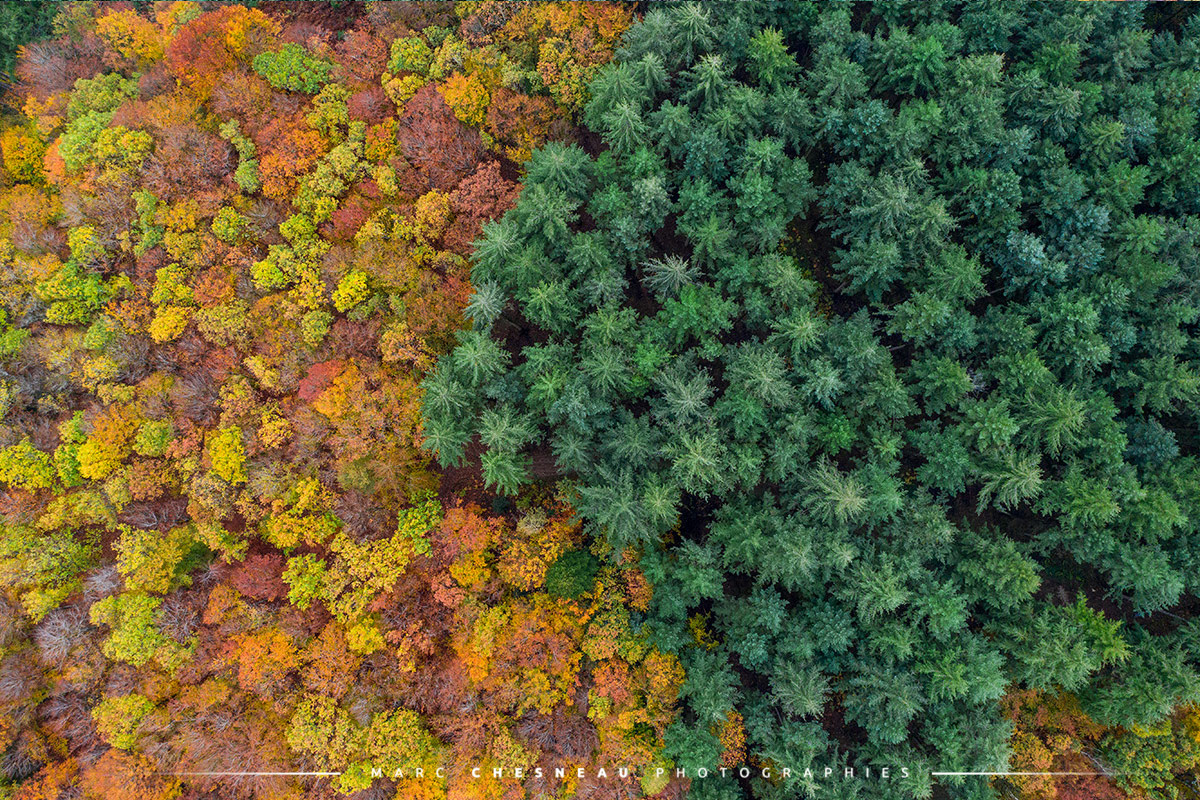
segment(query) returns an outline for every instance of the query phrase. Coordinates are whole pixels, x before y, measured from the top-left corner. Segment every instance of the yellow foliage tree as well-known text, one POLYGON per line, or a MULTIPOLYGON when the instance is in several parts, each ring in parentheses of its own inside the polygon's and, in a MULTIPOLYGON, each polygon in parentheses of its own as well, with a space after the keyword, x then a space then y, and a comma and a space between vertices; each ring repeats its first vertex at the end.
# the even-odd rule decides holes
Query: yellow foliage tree
POLYGON ((484 123, 490 100, 490 93, 474 72, 469 75, 455 72, 438 89, 446 103, 453 111, 458 119, 464 123, 473 127, 479 127, 484 123))
POLYGON ((231 484, 239 484, 247 481, 244 468, 245 454, 241 430, 236 426, 229 426, 209 434, 206 448, 212 474, 231 484))

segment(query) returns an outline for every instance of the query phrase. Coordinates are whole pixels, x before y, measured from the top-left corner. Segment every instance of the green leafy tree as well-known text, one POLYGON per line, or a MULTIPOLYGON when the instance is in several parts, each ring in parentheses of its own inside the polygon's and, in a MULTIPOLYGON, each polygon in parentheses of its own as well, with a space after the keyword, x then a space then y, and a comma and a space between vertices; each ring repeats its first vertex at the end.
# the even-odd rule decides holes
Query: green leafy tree
POLYGON ((333 65, 329 62, 314 57, 304 48, 297 44, 287 43, 277 51, 261 53, 253 59, 253 69, 276 88, 309 94, 316 94, 330 78, 333 65))

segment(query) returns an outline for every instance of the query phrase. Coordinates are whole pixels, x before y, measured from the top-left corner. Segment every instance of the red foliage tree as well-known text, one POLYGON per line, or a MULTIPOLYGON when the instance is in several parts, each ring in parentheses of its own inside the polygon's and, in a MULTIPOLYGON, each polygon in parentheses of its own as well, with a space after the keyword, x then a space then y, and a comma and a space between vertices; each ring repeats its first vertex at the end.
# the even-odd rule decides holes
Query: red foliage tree
POLYGON ((348 112, 352 119, 362 120, 371 125, 383 122, 390 114, 392 110, 392 104, 381 87, 375 84, 351 95, 347 102, 348 112))
POLYGON ((334 380, 342 372, 346 365, 341 361, 325 361, 311 365, 306 375, 300 382, 296 395, 305 402, 310 402, 318 397, 334 380))
POLYGON ((30 43, 21 48, 21 55, 16 72, 23 93, 31 93, 41 99, 70 90, 78 78, 91 78, 103 70, 104 43, 95 35, 87 35, 77 40, 63 38, 30 43))
POLYGON ((428 188, 449 191, 476 168, 484 152, 478 133, 462 124, 432 84, 423 87, 406 103, 405 111, 398 121, 397 136, 403 153, 408 162, 417 169, 428 188))
POLYGON ((342 241, 349 241, 368 218, 370 216, 371 210, 362 199, 350 199, 333 213, 330 220, 330 238, 342 241))
POLYGON ((292 116, 300 107, 300 99, 273 89, 267 81, 252 73, 234 72, 212 91, 212 108, 221 119, 233 118, 239 121, 242 133, 256 140, 259 132, 271 125, 275 120, 292 116))
MULTIPOLYGON (((1126 800, 1129 796, 1109 779, 1101 776, 1085 775, 1061 776, 1055 779, 1055 800, 1126 800)), ((1063 759, 1063 771, 1096 772, 1096 765, 1077 753, 1063 759)))
POLYGON ((241 595, 258 600, 275 600, 286 595, 287 588, 282 579, 282 575, 285 565, 283 557, 278 554, 270 553, 249 556, 233 570, 230 580, 231 584, 241 595))
POLYGON ((337 61, 342 69, 344 78, 349 85, 379 88, 379 80, 385 67, 389 53, 385 40, 372 34, 367 29, 358 28, 348 32, 337 47, 337 61))
POLYGON ((503 525, 503 519, 495 516, 485 516, 480 508, 474 504, 466 504, 445 509, 441 526, 433 535, 433 543, 440 555, 447 562, 456 560, 461 553, 483 550, 499 541, 503 525))
POLYGON ((494 159, 480 165, 472 174, 462 181, 451 195, 451 207, 455 214, 455 223, 444 237, 444 244, 447 249, 464 255, 470 252, 472 243, 480 238, 483 222, 500 216, 515 205, 520 191, 520 185, 502 177, 500 163, 494 159))
POLYGON ((188 123, 167 126, 157 138, 155 151, 147 160, 144 168, 147 186, 159 199, 168 202, 196 196, 199 191, 216 189, 222 179, 236 168, 235 158, 227 143, 214 134, 199 129, 188 123))

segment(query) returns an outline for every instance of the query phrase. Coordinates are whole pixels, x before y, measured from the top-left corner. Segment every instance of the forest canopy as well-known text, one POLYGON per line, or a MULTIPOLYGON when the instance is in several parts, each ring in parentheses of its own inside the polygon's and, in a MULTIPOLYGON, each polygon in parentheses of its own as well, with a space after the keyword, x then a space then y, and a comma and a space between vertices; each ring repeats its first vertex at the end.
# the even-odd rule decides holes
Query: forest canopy
MULTIPOLYGON (((751 759, 802 768, 834 757, 853 767, 920 764, 928 771, 1004 770, 1014 754, 1014 720, 997 705, 1009 686, 1073 696, 1086 719, 1117 732, 1189 724, 1171 715, 1197 693, 1197 629, 1188 614, 1197 592, 1196 342, 1200 155, 1196 134, 1200 24, 1131 4, 926 3, 675 5, 650 9, 592 84, 582 120, 605 140, 600 153, 554 142, 534 153, 517 207, 485 228, 473 262, 469 328, 425 384, 426 446, 454 465, 477 437, 486 481, 514 493, 536 475, 530 466, 549 453, 603 553, 637 558, 656 591, 644 624, 657 644, 683 657, 685 708, 666 736, 666 754, 677 763, 715 763, 727 749, 723 726, 738 719, 751 759)), ((1118 763, 1141 745, 1116 732, 1097 745, 1101 763, 1118 763)), ((1171 797, 1169 773, 1116 780, 1171 797)), ((795 789, 756 777, 747 783, 755 797, 791 796, 795 789)), ((989 796, 985 783, 943 778, 961 796, 989 796)), ((919 780, 871 796, 927 796, 919 780)))
POLYGON ((0 150, 0 800, 696 798, 1181 800, 1200 786, 1200 396, 1200 19, 1188 5, 1015 0, 690 3, 91 2, 3 4, 0 50, 16 48, 0 150))

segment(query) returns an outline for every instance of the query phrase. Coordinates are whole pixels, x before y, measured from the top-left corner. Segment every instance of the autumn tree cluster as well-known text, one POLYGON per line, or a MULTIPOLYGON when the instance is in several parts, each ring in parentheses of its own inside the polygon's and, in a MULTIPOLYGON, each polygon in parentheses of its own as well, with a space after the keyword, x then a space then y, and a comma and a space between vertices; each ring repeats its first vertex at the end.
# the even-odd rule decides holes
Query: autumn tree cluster
POLYGON ((679 660, 634 631, 633 616, 647 611, 651 589, 634 561, 597 561, 572 509, 550 489, 499 507, 467 477, 443 478, 420 448, 419 383, 438 356, 452 348, 470 292, 468 256, 483 224, 513 206, 530 152, 548 141, 574 141, 590 77, 608 60, 634 17, 621 3, 287 3, 61 3, 49 37, 23 47, 0 139, 0 723, 0 798, 392 797, 517 798, 548 791, 581 796, 598 790, 574 777, 577 766, 635 768, 620 790, 633 795, 660 754, 683 675, 679 660), (204 772, 305 770, 341 772, 337 779, 189 777, 204 772), (504 778, 475 782, 470 767, 506 766, 504 778), (446 766, 444 780, 413 780, 413 768, 446 766))
POLYGON ((0 50, 22 40, 0 143, 0 799, 403 798, 442 800, 556 798, 1180 800, 1200 781, 1200 405, 1200 20, 1186 5, 1019 0, 900 0, 884 3, 71 2, 0 13, 0 50), (1027 772, 993 779, 932 772, 1027 772), (751 777, 697 775, 746 765, 751 777))

